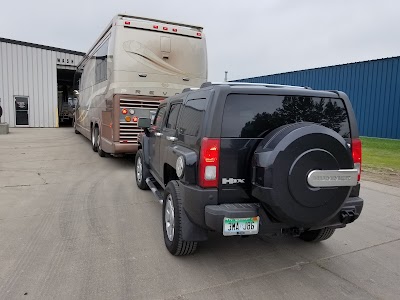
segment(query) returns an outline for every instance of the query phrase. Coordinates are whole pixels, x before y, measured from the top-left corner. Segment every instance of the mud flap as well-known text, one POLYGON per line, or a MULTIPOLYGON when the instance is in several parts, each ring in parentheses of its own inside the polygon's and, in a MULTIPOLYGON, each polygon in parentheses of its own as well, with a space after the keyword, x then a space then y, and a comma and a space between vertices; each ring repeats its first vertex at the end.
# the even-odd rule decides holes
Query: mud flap
POLYGON ((191 222, 188 217, 184 209, 182 211, 182 222, 181 226, 182 230, 182 237, 184 241, 206 241, 208 238, 208 230, 202 228, 191 222))

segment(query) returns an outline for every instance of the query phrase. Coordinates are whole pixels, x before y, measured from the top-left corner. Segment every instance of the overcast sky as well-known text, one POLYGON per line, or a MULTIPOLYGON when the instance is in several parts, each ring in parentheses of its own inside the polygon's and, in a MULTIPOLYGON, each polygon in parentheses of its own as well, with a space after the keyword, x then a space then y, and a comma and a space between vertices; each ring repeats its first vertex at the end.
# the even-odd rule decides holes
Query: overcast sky
POLYGON ((120 12, 136 15, 194 24, 203 26, 207 40, 209 67, 209 81, 223 81, 225 70, 229 71, 229 80, 317 67, 400 55, 400 1, 392 0, 262 0, 255 1, 221 0, 205 0, 201 1, 183 0, 107 0, 69 0, 65 1, 53 0, 0 0, 0 37, 25 41, 86 52, 114 15, 120 12))

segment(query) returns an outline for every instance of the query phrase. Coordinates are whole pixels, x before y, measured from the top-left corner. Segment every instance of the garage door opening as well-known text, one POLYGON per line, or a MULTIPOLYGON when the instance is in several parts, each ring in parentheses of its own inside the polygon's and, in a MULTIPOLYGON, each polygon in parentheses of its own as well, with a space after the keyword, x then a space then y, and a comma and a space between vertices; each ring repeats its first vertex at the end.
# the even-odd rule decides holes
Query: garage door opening
POLYGON ((58 101, 58 109, 59 127, 68 127, 72 126, 73 122, 73 114, 77 103, 77 99, 73 92, 73 83, 75 71, 67 69, 57 69, 57 79, 58 101))

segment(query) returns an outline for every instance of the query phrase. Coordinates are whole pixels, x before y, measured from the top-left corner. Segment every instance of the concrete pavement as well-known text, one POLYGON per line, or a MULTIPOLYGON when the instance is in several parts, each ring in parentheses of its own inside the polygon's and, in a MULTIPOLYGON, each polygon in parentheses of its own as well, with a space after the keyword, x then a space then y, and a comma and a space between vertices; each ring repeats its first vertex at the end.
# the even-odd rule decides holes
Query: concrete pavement
POLYGON ((90 142, 80 135, 74 135, 72 128, 33 129, 12 129, 9 135, 0 136, 0 299, 237 299, 398 299, 400 292, 400 189, 363 181, 362 196, 365 201, 364 211, 359 220, 336 232, 331 239, 319 244, 308 244, 294 238, 267 238, 258 236, 246 238, 211 236, 209 241, 201 243, 195 255, 186 257, 172 257, 164 246, 161 223, 161 207, 150 192, 137 189, 134 182, 133 161, 125 158, 101 158, 91 150, 90 142))

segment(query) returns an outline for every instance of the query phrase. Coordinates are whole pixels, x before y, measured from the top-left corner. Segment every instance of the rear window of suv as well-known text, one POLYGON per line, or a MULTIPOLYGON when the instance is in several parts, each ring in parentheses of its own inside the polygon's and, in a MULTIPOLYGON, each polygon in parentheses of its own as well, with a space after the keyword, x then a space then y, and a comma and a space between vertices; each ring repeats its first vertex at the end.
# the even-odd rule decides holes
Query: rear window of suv
POLYGON ((347 112, 342 99, 299 96, 254 95, 236 94, 229 94, 226 100, 223 117, 221 137, 232 138, 253 138, 262 137, 274 129, 283 125, 300 122, 310 122, 317 123, 332 129, 340 134, 343 138, 350 138, 350 130, 347 112))

